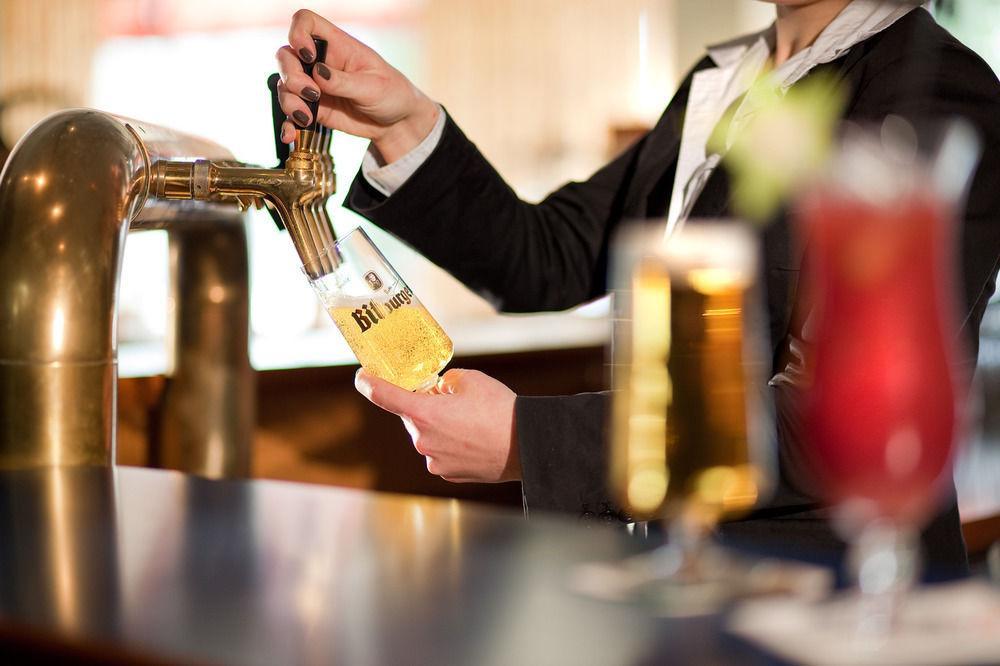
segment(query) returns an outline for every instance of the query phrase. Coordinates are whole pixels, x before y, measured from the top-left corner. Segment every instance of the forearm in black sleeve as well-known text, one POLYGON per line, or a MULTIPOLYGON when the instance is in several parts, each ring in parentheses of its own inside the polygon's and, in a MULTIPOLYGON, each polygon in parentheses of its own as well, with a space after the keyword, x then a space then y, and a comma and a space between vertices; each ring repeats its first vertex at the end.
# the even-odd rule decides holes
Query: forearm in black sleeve
POLYGON ((522 201, 449 116, 440 141, 430 156, 390 198, 376 191, 359 173, 348 193, 344 204, 405 241, 502 310, 512 312, 563 310, 605 293, 606 243, 610 225, 619 218, 624 193, 639 147, 634 147, 582 183, 569 183, 536 205, 522 201))
POLYGON ((605 423, 610 403, 610 393, 603 392, 554 397, 518 397, 515 406, 515 420, 522 474, 522 485, 527 511, 539 510, 567 512, 605 517, 625 518, 617 508, 608 490, 608 448, 606 444, 605 423))

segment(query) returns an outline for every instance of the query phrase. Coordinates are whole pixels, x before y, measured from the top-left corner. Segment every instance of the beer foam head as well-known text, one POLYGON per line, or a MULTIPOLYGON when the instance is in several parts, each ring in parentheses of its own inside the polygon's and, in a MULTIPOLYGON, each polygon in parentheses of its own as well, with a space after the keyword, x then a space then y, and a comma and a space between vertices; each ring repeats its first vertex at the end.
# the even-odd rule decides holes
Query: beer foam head
POLYGON ((704 222, 690 220, 660 243, 656 257, 663 261, 673 279, 683 279, 699 291, 714 291, 727 288, 746 287, 755 279, 757 260, 757 242, 750 230, 741 224, 734 223, 704 222))

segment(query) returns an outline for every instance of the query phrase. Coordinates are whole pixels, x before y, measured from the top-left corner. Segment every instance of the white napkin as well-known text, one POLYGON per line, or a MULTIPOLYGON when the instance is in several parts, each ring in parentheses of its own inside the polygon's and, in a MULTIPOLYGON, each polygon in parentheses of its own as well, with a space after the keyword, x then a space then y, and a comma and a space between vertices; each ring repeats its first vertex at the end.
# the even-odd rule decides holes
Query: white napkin
POLYGON ((937 666, 947 664, 1000 664, 1000 590, 982 581, 967 581, 958 583, 917 588, 907 595, 901 608, 897 628, 886 636, 864 636, 859 631, 860 606, 858 596, 846 593, 823 603, 796 598, 761 599, 745 602, 733 610, 728 627, 731 632, 784 658, 815 666, 854 664, 859 665, 909 664, 916 666, 937 666))

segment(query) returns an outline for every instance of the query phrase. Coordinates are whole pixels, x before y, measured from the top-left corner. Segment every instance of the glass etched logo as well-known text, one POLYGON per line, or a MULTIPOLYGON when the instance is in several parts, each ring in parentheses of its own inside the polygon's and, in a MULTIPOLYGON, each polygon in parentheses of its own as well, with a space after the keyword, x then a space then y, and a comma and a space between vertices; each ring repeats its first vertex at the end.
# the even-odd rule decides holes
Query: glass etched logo
POLYGON ((379 277, 374 271, 370 271, 363 276, 365 280, 373 291, 376 291, 382 288, 383 284, 382 280, 379 277))

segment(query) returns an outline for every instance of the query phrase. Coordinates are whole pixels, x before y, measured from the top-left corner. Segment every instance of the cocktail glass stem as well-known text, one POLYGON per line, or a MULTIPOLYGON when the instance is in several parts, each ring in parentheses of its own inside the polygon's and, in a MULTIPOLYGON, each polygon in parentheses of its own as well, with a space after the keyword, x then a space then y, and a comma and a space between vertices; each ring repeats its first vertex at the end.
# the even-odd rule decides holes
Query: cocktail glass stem
POLYGON ((851 570, 861 597, 857 629, 859 639, 883 639, 893 632, 897 625, 904 596, 918 578, 920 557, 918 545, 919 541, 916 530, 889 522, 877 521, 866 526, 852 543, 849 555, 851 570))

